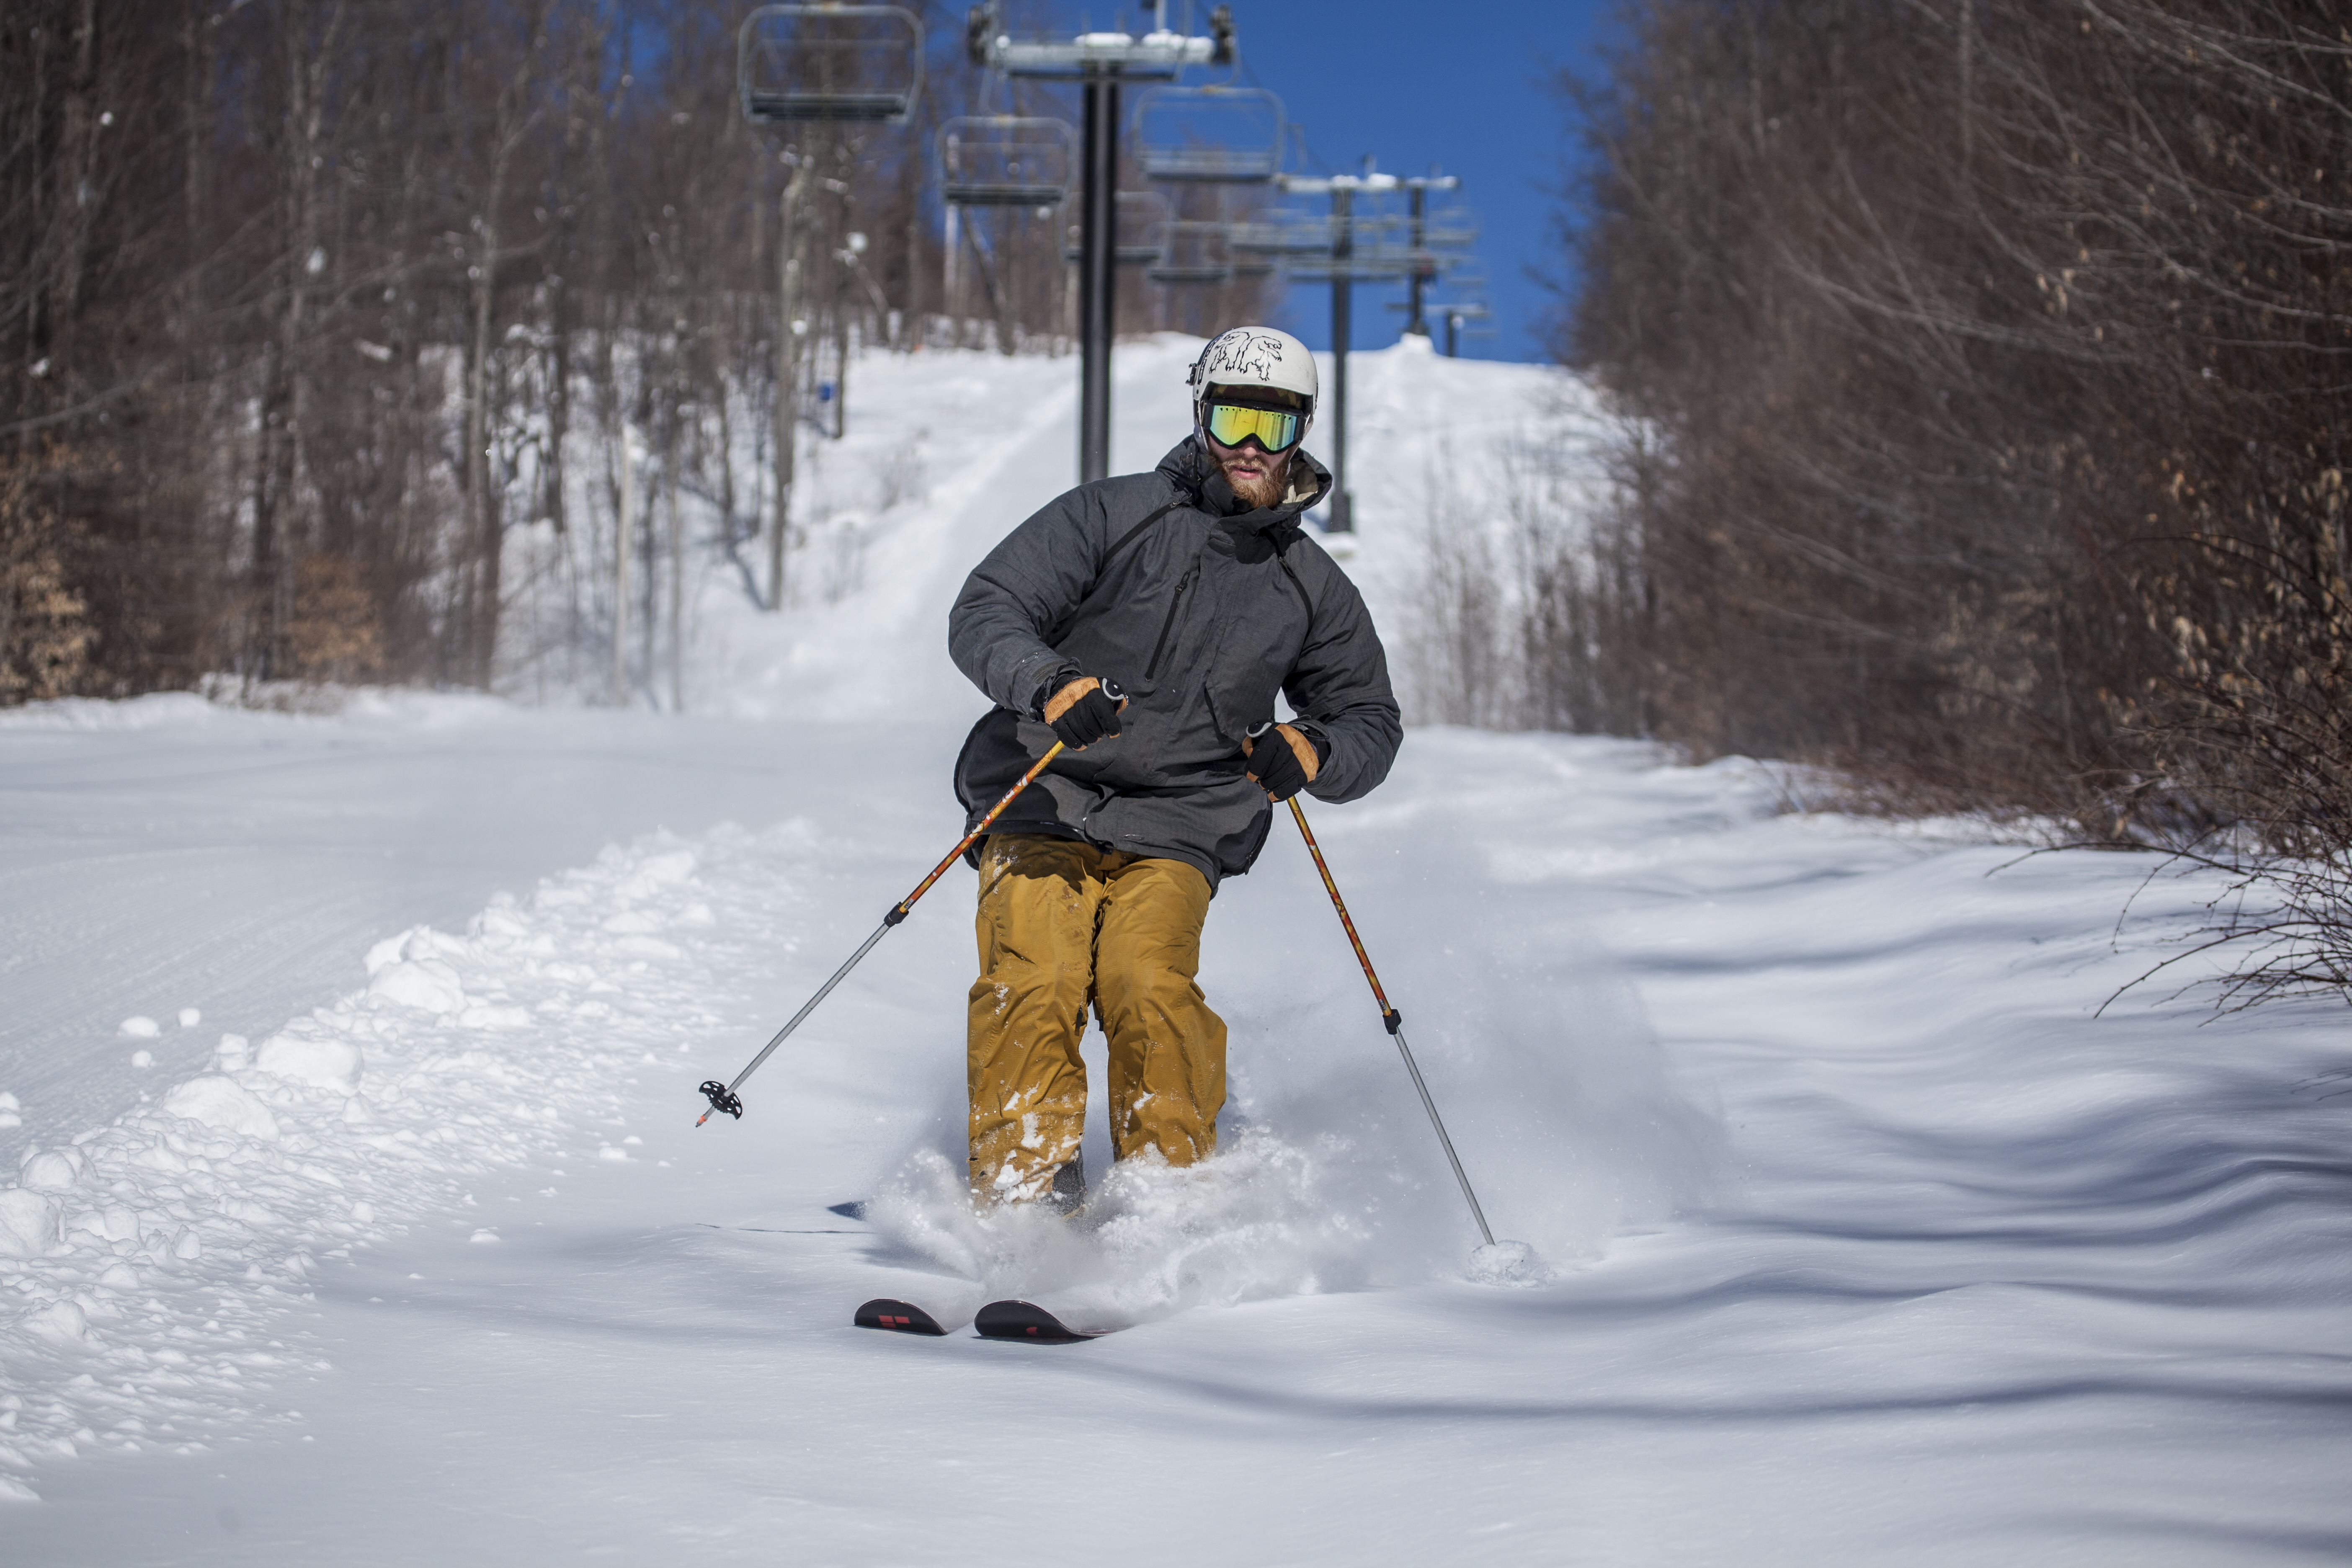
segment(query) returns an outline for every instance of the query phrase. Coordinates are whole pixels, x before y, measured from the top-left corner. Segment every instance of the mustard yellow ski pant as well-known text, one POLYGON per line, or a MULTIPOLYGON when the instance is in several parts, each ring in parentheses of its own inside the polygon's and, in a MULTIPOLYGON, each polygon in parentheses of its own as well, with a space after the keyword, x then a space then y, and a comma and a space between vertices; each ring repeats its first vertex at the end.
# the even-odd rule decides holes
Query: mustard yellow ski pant
POLYGON ((1045 836, 997 835, 983 840, 977 922, 980 974, 969 993, 970 1178, 976 1197, 990 1201, 1033 1201, 1048 1196, 1057 1170, 1080 1156, 1088 1088, 1079 1048, 1091 1003, 1108 1042, 1109 1131, 1118 1160, 1155 1148, 1171 1165, 1189 1165, 1213 1152, 1225 1088, 1226 1028, 1196 984, 1202 928, 1212 893, 1204 875, 1181 860, 1130 855, 1045 836))

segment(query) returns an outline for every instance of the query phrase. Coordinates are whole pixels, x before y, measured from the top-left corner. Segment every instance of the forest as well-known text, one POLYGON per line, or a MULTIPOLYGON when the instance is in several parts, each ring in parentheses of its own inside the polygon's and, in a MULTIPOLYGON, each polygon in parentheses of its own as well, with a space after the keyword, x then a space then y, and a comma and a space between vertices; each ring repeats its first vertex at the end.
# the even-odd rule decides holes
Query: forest
MULTIPOLYGON (((2352 980, 2352 529, 2345 482, 2352 401, 2352 26, 2317 0, 1634 0, 1604 66, 1562 70, 1557 357, 1603 391, 1614 419, 1600 508, 1560 481, 1564 453, 1510 450, 1518 542, 1478 573, 1435 571, 1492 666, 1477 722, 1653 737, 1697 760, 1736 752, 1820 765, 1847 805, 2035 821, 2071 842, 2163 847, 2288 889, 2221 925, 2286 942, 2255 992, 2352 980)), ((909 124, 752 127, 737 108, 735 13, 667 0, 250 0, 162 9, 118 0, 25 0, 0 23, 0 703, 227 683, 391 681, 478 687, 653 679, 656 627, 677 620, 688 550, 728 558, 746 596, 777 608, 795 598, 794 452, 855 406, 856 353, 950 344, 1067 353, 1069 209, 1014 210, 948 229, 930 175, 940 127, 969 109, 1036 110, 1041 88, 988 90, 964 58, 964 17, 926 0, 926 86, 909 124)), ((1121 328, 1205 327, 1260 313, 1269 284, 1250 278, 1186 295, 1123 289, 1121 328)))
MULTIPOLYGON (((912 0, 928 39, 921 92, 906 124, 750 125, 738 104, 738 26, 748 10, 656 0, 244 0, 162 7, 118 0, 26 0, 0 20, 0 704, 68 695, 112 696, 227 681, 415 682, 487 688, 527 674, 580 682, 606 665, 615 636, 650 639, 676 605, 688 549, 732 557, 746 592, 769 606, 792 602, 793 449, 845 418, 856 354, 950 344, 1069 353, 1067 208, 993 210, 961 224, 951 268, 930 168, 941 126, 966 111, 1058 112, 1050 86, 986 84, 966 59, 962 9, 912 0), (680 491, 719 520, 715 537, 688 539, 680 491)), ((1206 326, 1256 313, 1262 278, 1172 295, 1125 278, 1120 329, 1206 326)))
POLYGON ((1905 813, 1961 811, 2041 821, 2066 842, 2162 847, 2255 879, 2217 911, 2214 936, 2254 940, 2241 999, 2352 981, 2352 528, 2345 485, 2352 431, 2352 27, 2340 5, 2284 0, 1650 0, 1627 13, 1628 43, 1603 78, 1559 84, 1585 142, 1564 234, 1582 269, 1559 351, 1605 386, 1622 422, 1609 452, 1614 500, 1592 533, 1528 567, 1519 640, 1538 722, 1658 736, 1697 758, 1737 752, 1823 763, 1849 799, 1905 813))

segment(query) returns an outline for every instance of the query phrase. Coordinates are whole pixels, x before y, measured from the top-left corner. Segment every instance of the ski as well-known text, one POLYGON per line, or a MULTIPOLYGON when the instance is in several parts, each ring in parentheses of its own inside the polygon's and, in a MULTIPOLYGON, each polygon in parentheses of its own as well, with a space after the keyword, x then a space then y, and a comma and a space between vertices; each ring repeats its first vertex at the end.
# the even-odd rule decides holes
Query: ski
POLYGON ((947 1331, 923 1309, 908 1302, 892 1299, 876 1299, 866 1302, 856 1309, 853 1321, 856 1327, 903 1333, 943 1338, 947 1331))
POLYGON ((1034 1304, 1017 1300, 999 1300, 982 1307, 974 1319, 974 1328, 982 1338, 1045 1343, 1066 1343, 1085 1342, 1115 1331, 1081 1331, 1069 1328, 1049 1312, 1034 1304))

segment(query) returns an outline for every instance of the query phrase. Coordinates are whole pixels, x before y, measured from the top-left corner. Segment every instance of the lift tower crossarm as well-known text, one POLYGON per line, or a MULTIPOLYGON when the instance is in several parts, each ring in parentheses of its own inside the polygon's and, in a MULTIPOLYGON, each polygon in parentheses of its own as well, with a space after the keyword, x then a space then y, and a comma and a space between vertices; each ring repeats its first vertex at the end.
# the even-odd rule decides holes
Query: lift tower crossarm
POLYGON ((1083 34, 1069 41, 1017 41, 1002 35, 986 41, 982 54, 988 66, 1012 76, 1031 79, 1082 79, 1103 76, 1117 76, 1129 79, 1174 79, 1184 68, 1210 64, 1216 47, 1214 39, 1156 32, 1138 37, 1122 32, 1083 34))
POLYGON ((1393 174, 1377 172, 1360 175, 1339 174, 1325 176, 1311 176, 1290 174, 1277 175, 1277 182, 1286 192, 1308 195, 1327 195, 1339 191, 1370 193, 1386 193, 1399 188, 1405 183, 1393 174))

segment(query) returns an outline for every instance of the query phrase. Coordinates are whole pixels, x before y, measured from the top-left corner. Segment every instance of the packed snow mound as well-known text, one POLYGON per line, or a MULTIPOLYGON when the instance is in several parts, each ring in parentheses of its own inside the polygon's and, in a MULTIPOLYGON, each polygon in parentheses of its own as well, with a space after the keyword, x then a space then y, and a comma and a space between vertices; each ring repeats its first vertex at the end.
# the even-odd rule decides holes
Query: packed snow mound
POLYGON ((551 879, 529 900, 495 902, 462 937, 419 928, 377 945, 369 985, 291 1023, 256 1049, 226 1035, 209 1071, 175 1084, 152 1104, 58 1148, 28 1151, 0 1211, 0 1386, 47 1390, 37 1404, 0 1395, 0 1472, 98 1448, 199 1450, 247 1422, 287 1421, 264 1391, 273 1375, 329 1364, 281 1341, 316 1269, 436 1213, 473 1207, 469 1187, 492 1170, 531 1160, 622 1153, 610 1122, 634 1078, 652 1067, 686 1079, 676 1050, 715 1024, 711 943, 688 952, 651 933, 708 930, 713 895, 698 876, 705 856, 745 868, 735 891, 765 918, 792 884, 761 845, 800 847, 807 836, 789 826, 761 838, 730 828, 691 848, 666 833, 605 853, 593 866, 551 879))
POLYGON ((32 1185, 0 1190, 0 1256, 20 1258, 43 1257, 61 1240, 59 1205, 32 1185))
POLYGON ((277 1142, 280 1136, 278 1122, 264 1100, 226 1077, 208 1076, 190 1079, 175 1087, 164 1098, 162 1108, 165 1113, 204 1125, 219 1131, 264 1142, 277 1142))

